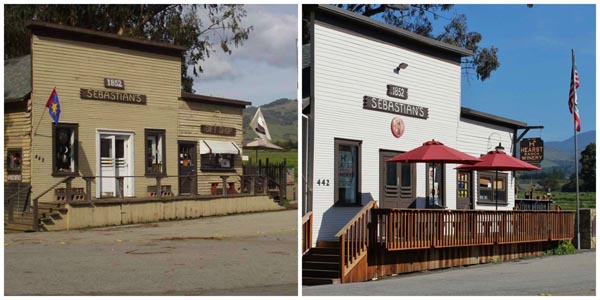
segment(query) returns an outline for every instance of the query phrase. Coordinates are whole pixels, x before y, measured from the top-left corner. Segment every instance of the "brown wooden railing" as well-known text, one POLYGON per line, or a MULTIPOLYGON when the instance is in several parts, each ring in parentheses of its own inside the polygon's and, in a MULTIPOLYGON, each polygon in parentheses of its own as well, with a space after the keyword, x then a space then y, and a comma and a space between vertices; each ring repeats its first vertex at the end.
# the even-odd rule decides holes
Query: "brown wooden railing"
POLYGON ((470 210, 446 210, 442 211, 434 210, 402 209, 373 209, 373 218, 378 234, 376 242, 383 245, 389 250, 419 249, 485 245, 564 240, 568 240, 574 238, 574 212, 568 211, 492 211, 470 210))
POLYGON ((362 208, 335 236, 339 238, 340 248, 340 274, 342 278, 367 254, 370 236, 369 234, 371 218, 371 210, 376 207, 376 201, 371 201, 362 208))
POLYGON ((312 232, 313 214, 312 212, 308 212, 307 214, 303 216, 302 221, 302 253, 305 254, 312 246, 312 232))

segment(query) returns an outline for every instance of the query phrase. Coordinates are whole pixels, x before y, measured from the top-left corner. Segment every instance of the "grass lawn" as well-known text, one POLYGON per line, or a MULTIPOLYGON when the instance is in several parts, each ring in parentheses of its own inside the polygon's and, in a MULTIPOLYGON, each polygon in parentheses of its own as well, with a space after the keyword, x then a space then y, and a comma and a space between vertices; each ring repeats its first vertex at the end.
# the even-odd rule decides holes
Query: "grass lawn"
MULTIPOLYGON (((556 205, 560 205, 563 210, 576 210, 576 194, 573 192, 554 192, 552 193, 555 206, 556 205)), ((596 208, 596 192, 580 192, 580 208, 596 208)))
MULTIPOLYGON (((298 150, 287 151, 267 150, 258 150, 256 153, 253 149, 244 151, 244 155, 249 157, 248 158, 253 162, 257 161, 255 156, 257 153, 258 160, 261 160, 264 165, 268 157, 270 163, 277 163, 281 162, 285 159, 288 167, 293 167, 295 171, 295 178, 298 183, 298 150)), ((248 162, 244 162, 245 165, 248 162)))

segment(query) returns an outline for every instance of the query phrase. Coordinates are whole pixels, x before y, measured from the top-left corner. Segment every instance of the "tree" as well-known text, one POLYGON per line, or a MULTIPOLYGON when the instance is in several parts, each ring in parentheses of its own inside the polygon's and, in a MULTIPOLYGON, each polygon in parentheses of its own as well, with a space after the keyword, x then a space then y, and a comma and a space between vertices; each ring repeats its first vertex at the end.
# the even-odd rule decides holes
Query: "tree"
POLYGON ((580 164, 581 162, 581 168, 580 177, 583 182, 581 186, 582 191, 592 192, 595 191, 596 181, 596 170, 595 147, 595 143, 590 143, 581 153, 580 164))
POLYGON ((468 49, 473 51, 473 56, 462 60, 462 67, 466 74, 471 75, 470 70, 475 70, 476 78, 482 81, 490 78, 492 72, 496 70, 500 65, 497 55, 499 49, 493 46, 489 48, 483 48, 479 46, 483 36, 477 32, 472 32, 468 31, 466 16, 461 14, 452 18, 448 24, 444 27, 444 32, 436 36, 432 34, 433 29, 430 18, 430 14, 436 21, 440 16, 439 12, 447 11, 451 9, 454 5, 438 5, 420 4, 416 5, 378 4, 353 4, 343 5, 341 4, 337 6, 369 17, 380 16, 382 20, 388 24, 431 38, 450 44, 468 49))
MULTIPOLYGON (((581 167, 579 177, 579 181, 580 191, 589 192, 595 192, 595 186, 596 178, 595 180, 596 170, 595 147, 595 143, 590 143, 581 153, 581 157, 579 161, 581 167)), ((576 178, 574 172, 570 177, 567 183, 562 187, 562 191, 567 192, 571 192, 576 191, 576 178)))
POLYGON ((30 53, 29 34, 24 25, 25 21, 32 20, 44 21, 95 30, 110 33, 185 46, 189 48, 182 60, 182 89, 189 92, 193 92, 193 78, 203 72, 200 62, 205 60, 218 46, 225 52, 230 54, 232 46, 241 46, 248 38, 252 27, 242 27, 240 22, 247 15, 243 5, 184 5, 180 4, 160 5, 137 4, 127 5, 103 5, 5 5, 4 23, 5 27, 4 35, 5 59, 22 56, 30 53), (188 75, 188 68, 193 65, 192 75, 188 75), (199 17, 199 13, 207 16, 204 20, 199 17))

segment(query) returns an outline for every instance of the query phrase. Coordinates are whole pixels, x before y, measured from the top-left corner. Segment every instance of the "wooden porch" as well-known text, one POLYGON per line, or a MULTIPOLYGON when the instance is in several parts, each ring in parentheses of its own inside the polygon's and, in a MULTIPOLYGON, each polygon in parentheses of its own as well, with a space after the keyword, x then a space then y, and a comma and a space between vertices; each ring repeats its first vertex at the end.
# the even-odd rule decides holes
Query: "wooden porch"
MULTIPOLYGON (((339 261, 333 274, 331 269, 322 272, 312 269, 307 271, 303 266, 303 277, 309 282, 319 282, 316 278, 321 274, 330 278, 338 278, 341 283, 366 281, 370 279, 393 274, 467 265, 487 262, 491 260, 506 260, 529 256, 541 255, 546 250, 554 248, 561 240, 572 240, 574 236, 574 211, 500 211, 401 209, 380 209, 373 201, 368 204, 335 235, 340 240, 334 244, 329 244, 327 248, 336 248, 339 255, 339 261)), ((324 251, 317 248, 308 250, 308 255, 324 251)), ((313 259, 314 255, 306 257, 313 259)))

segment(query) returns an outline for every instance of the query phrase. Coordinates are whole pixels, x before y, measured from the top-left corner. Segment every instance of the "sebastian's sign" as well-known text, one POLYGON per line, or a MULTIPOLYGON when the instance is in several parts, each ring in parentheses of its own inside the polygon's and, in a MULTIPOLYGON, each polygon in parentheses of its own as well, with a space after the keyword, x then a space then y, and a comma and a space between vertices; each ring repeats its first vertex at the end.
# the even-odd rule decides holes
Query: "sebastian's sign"
POLYGON ((207 134, 219 135, 228 136, 235 136, 236 134, 236 129, 231 127, 214 126, 210 125, 201 125, 201 132, 207 134))
POLYGON ((544 149, 543 140, 540 138, 525 138, 520 143, 520 159, 528 163, 536 165, 540 165, 543 159, 544 153, 544 149))
POLYGON ((363 108, 365 109, 385 112, 400 115, 417 118, 426 119, 428 118, 428 108, 419 106, 402 103, 390 100, 384 99, 368 96, 364 96, 363 101, 363 108))
POLYGON ((82 99, 86 99, 106 101, 134 104, 146 105, 146 95, 125 93, 112 91, 107 91, 91 89, 80 89, 80 96, 82 99))

